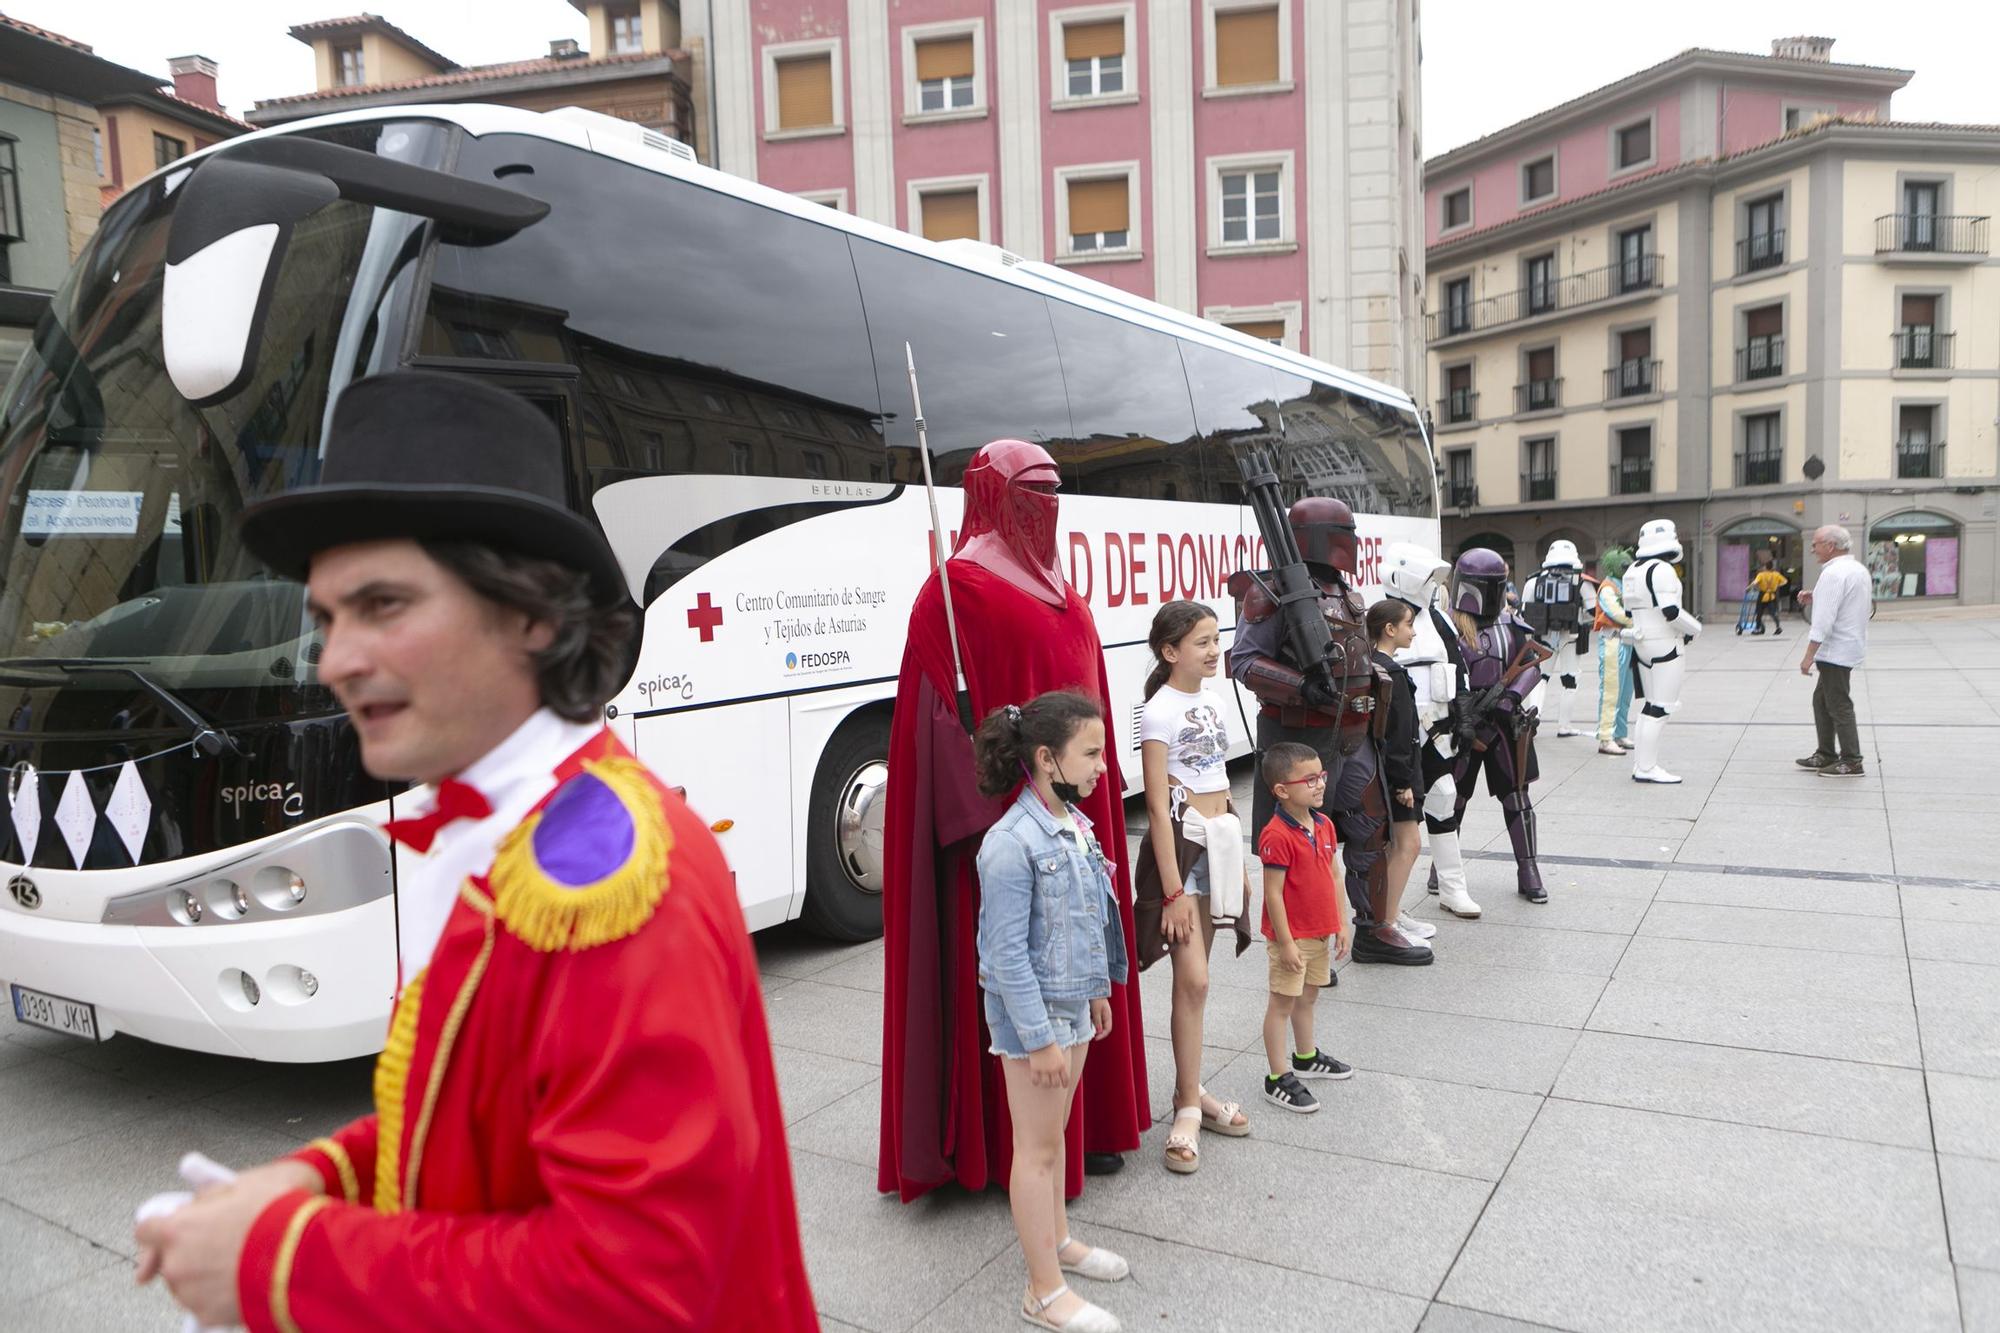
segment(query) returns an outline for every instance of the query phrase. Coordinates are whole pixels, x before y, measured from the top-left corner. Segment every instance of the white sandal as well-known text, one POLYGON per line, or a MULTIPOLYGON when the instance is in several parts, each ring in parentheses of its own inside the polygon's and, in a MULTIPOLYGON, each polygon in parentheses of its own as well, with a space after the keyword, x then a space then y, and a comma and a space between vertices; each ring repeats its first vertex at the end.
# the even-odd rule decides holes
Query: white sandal
POLYGON ((1027 1289, 1025 1301, 1019 1312, 1023 1320, 1036 1327, 1061 1333, 1122 1333, 1122 1324, 1106 1310, 1086 1301, 1061 1324, 1047 1317, 1046 1312, 1050 1306, 1071 1290, 1065 1283, 1045 1297, 1035 1297, 1031 1286, 1027 1289))
MULTIPOLYGON (((1220 1117, 1211 1117, 1205 1111, 1201 1111, 1201 1129, 1228 1137, 1242 1137, 1250 1134, 1250 1126, 1246 1118, 1243 1124, 1235 1123, 1238 1115, 1243 1112, 1239 1103, 1225 1101, 1220 1103, 1221 1113, 1220 1117)), ((1209 1096, 1205 1087, 1200 1087, 1197 1095, 1204 1098, 1209 1096)), ((1199 1103, 1195 1109, 1200 1110, 1199 1103)))
POLYGON ((1061 1259, 1061 1251, 1076 1242, 1072 1237, 1065 1237, 1058 1247, 1058 1258, 1061 1269, 1096 1281, 1113 1282, 1124 1280, 1130 1273, 1129 1263, 1121 1256, 1103 1248, 1087 1247, 1082 1258, 1074 1262, 1061 1259))
POLYGON ((1172 1123, 1172 1128, 1166 1141, 1164 1152, 1165 1165, 1169 1171, 1180 1174, 1191 1174, 1199 1170, 1199 1125, 1204 1119, 1199 1106, 1177 1108, 1172 1123), (1198 1125, 1193 1132, 1182 1132, 1181 1125, 1191 1119, 1198 1125), (1176 1156, 1177 1150, 1186 1156, 1176 1156))

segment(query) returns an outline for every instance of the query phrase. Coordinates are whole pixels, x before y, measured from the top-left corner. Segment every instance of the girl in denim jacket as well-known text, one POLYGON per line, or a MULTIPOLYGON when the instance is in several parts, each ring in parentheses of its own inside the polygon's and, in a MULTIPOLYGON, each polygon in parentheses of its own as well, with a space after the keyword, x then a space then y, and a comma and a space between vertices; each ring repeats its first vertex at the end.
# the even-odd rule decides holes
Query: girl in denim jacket
POLYGON ((981 896, 977 942, 985 1015, 994 1054, 1001 1055, 1013 1134, 1010 1205, 1029 1271, 1022 1318, 1038 1327, 1084 1333, 1118 1333, 1119 1320, 1069 1290, 1064 1272, 1104 1281, 1122 1280, 1130 1271, 1123 1257, 1073 1240, 1068 1230, 1063 1192, 1064 1131, 1090 1042, 1111 1032, 1110 984, 1126 981, 1125 943, 1105 854, 1074 802, 1091 793, 1105 773, 1106 728, 1095 700, 1061 690, 995 711, 982 723, 974 739, 979 787, 996 797, 1020 789, 1016 801, 985 835, 978 857, 981 896))

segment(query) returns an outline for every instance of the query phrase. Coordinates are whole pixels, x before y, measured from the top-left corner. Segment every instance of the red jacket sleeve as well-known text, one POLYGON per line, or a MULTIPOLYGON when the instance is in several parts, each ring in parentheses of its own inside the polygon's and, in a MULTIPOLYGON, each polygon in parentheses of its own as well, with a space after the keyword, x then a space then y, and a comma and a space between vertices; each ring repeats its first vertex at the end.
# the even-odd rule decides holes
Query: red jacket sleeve
POLYGON ((377 1118, 372 1114, 355 1121, 326 1137, 314 1141, 289 1156, 314 1168, 321 1174, 323 1191, 330 1198, 352 1204, 365 1202, 372 1197, 377 1143, 377 1118))
POLYGON ((252 1330, 387 1330, 600 1328, 697 1329, 754 1317, 760 1297, 794 1309, 733 1270, 760 1247, 745 1225, 767 1203, 753 1185, 765 1135, 783 1136, 776 1105, 760 1107, 751 1078, 736 1035, 744 1005, 761 1005, 756 983, 716 926, 699 913, 671 911, 677 885, 647 928, 629 939, 555 960, 547 977, 547 1021, 522 1045, 537 1103, 529 1143, 550 1201, 530 1212, 509 1214, 375 1213, 373 1209, 293 1194, 277 1200, 258 1219, 245 1246, 238 1282, 244 1322, 252 1330))

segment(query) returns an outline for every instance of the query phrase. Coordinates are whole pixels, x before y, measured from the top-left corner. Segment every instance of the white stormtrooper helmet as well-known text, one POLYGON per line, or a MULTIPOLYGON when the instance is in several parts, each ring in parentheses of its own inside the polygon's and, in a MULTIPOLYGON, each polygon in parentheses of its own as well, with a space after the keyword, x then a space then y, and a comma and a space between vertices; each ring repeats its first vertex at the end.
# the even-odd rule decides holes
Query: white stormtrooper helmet
POLYGON ((1579 570, 1583 567, 1579 552, 1573 542, 1565 539, 1560 539, 1551 543, 1543 561, 1543 568, 1553 568, 1558 567, 1579 570))
POLYGON ((1670 561, 1677 561, 1683 556, 1674 521, 1667 519, 1655 519, 1647 522, 1642 526, 1635 553, 1639 559, 1664 558, 1670 561))
POLYGON ((1387 545, 1382 554, 1383 575, 1382 581, 1389 594, 1416 607, 1428 606, 1433 598, 1432 585, 1441 582, 1453 567, 1437 555, 1413 543, 1398 542, 1387 545))

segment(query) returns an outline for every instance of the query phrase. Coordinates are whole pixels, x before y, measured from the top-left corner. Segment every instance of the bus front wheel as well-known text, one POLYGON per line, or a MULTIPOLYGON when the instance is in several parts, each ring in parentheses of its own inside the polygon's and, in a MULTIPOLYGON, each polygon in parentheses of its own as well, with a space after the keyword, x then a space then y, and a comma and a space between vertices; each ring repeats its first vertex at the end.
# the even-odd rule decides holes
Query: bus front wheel
POLYGON ((882 934, 883 849, 890 724, 886 710, 851 719, 833 737, 819 762, 811 795, 807 856, 807 892, 802 915, 805 926, 822 937, 843 942, 863 942, 882 934))

